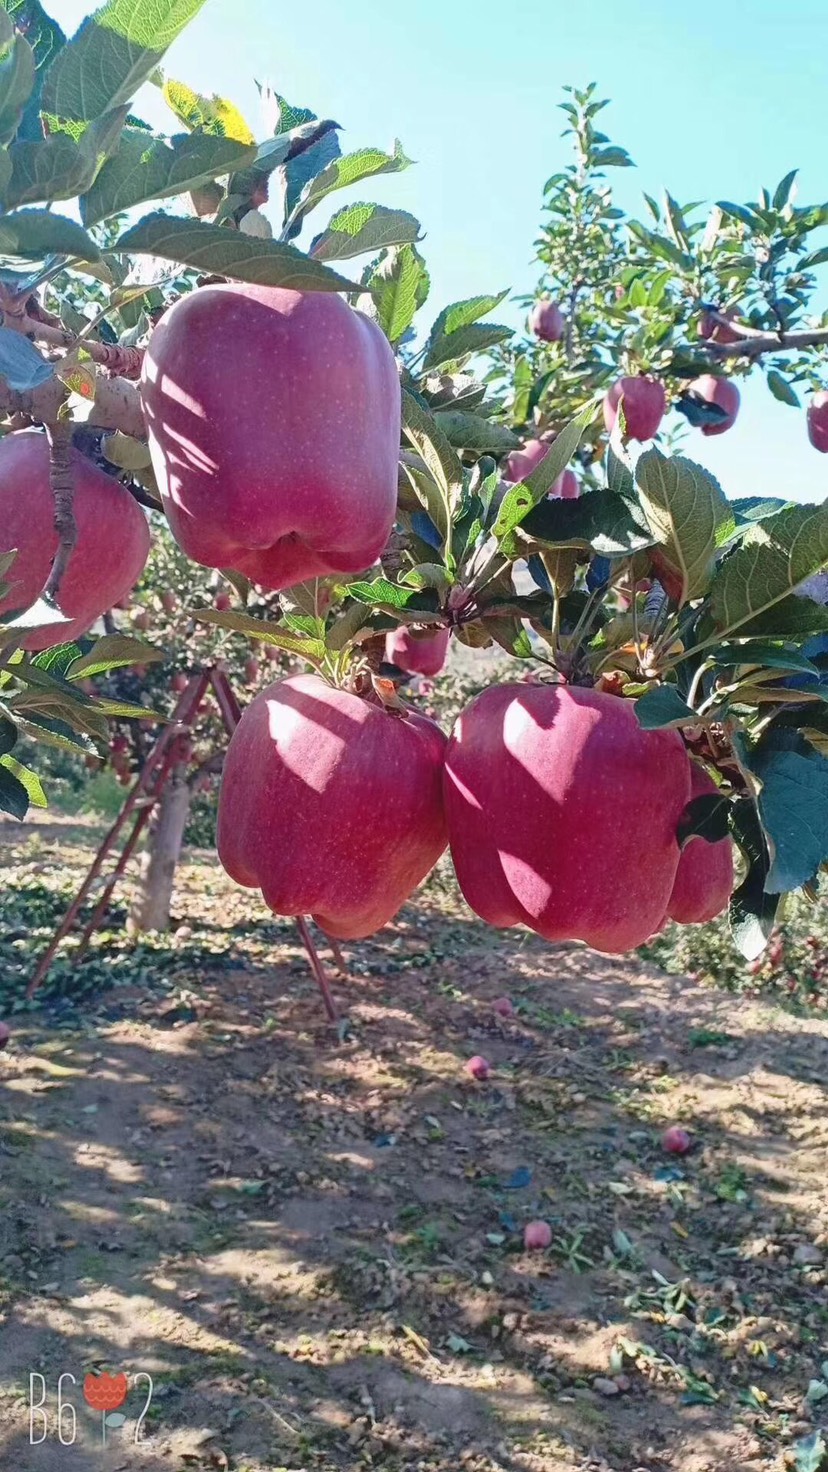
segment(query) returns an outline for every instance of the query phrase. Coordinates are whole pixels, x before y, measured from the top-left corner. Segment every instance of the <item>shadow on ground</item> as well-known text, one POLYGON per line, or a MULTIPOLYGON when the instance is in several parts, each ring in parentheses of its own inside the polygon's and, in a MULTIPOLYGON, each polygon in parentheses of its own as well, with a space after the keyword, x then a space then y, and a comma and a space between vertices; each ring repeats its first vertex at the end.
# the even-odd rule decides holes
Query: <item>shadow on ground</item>
MULTIPOLYGON (((326 1026, 293 929, 260 919, 255 898, 231 887, 209 855, 192 855, 181 876, 178 933, 132 949, 115 922, 80 968, 61 963, 37 1010, 13 1012, 14 1042, 0 1061, 0 1448, 13 1472, 149 1468, 456 1469, 546 1472, 782 1468, 787 1451, 814 1431, 821 1403, 807 1388, 828 1356, 825 1169, 828 1026, 701 989, 638 964, 484 928, 459 908, 443 875, 376 940, 346 948, 351 975, 334 988, 351 1025, 343 1042, 326 1026), (147 1393, 136 1385, 102 1448, 102 1416, 83 1406, 82 1377, 105 1368, 152 1375, 155 1390, 137 1445, 132 1438, 147 1393), (48 1439, 30 1446, 27 1388, 32 1371, 47 1381, 48 1439), (60 1374, 78 1413, 75 1448, 61 1447, 54 1422, 60 1374), (661 1129, 677 1118, 695 1133, 696 1149, 679 1161, 660 1150, 661 1129), (554 1242, 546 1253, 523 1252, 523 1225, 536 1217, 550 1222, 554 1242), (474 1052, 491 1059, 491 1079, 476 1084, 463 1069, 474 1052), (504 1022, 491 1007, 505 993, 518 1011, 504 1022)), ((0 993, 7 1013, 89 853, 71 832, 26 833, 12 852, 0 955, 0 993)))

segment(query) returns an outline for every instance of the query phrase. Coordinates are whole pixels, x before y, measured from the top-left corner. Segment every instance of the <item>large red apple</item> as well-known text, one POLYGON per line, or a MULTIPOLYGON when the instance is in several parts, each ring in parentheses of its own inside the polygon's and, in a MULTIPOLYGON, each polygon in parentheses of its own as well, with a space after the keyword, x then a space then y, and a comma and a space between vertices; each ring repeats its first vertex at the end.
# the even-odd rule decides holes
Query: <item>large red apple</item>
POLYGON ((220 793, 217 840, 220 860, 231 877, 244 886, 261 888, 266 903, 275 913, 288 916, 311 914, 326 932, 340 939, 362 938, 376 931, 392 917, 434 865, 446 846, 447 836, 441 789, 445 737, 434 723, 416 713, 385 710, 315 676, 303 675, 284 679, 259 694, 244 711, 226 752, 220 793))
POLYGON ((605 426, 611 433, 617 418, 619 404, 623 396, 623 409, 627 438, 642 442, 653 438, 657 432, 666 409, 666 397, 663 384, 648 375, 635 376, 624 376, 614 384, 604 398, 603 411, 605 426))
POLYGON ((179 300, 155 327, 145 358, 142 393, 153 463, 173 535, 190 558, 209 566, 235 569, 267 589, 277 590, 314 576, 369 568, 385 545, 395 516, 400 428, 400 386, 393 353, 381 330, 337 295, 240 284, 223 284, 197 289, 179 300))
POLYGON ((609 694, 578 687, 512 684, 487 688, 460 716, 450 739, 445 771, 446 808, 453 861, 462 891, 473 910, 495 927, 524 924, 551 941, 582 940, 602 952, 621 953, 643 943, 664 922, 679 860, 676 829, 690 792, 690 771, 684 745, 675 731, 644 731, 639 725, 631 702, 609 694))
MULTIPOLYGON (((53 624, 28 634, 22 642, 28 650, 39 650, 80 637, 104 613, 130 592, 144 568, 151 547, 147 518, 127 489, 81 454, 73 450, 74 506, 78 537, 58 592, 58 605, 71 621, 53 624)), ((54 524, 54 503, 49 481, 49 448, 45 435, 33 429, 11 433, 0 441, 0 553, 17 549, 17 556, 2 581, 12 584, 9 594, 0 601, 0 612, 25 609, 37 601, 46 583, 59 543, 54 524)))
POLYGON ((807 423, 808 435, 811 445, 822 453, 828 453, 828 392, 823 390, 816 393, 811 400, 807 412, 807 423))
POLYGON ((386 635, 385 656, 388 661, 407 673, 429 676, 437 675, 444 666, 450 639, 450 628, 418 630, 403 626, 386 635))
POLYGON ((554 301, 543 299, 535 304, 530 315, 530 329, 539 340, 549 342, 557 342, 563 337, 565 329, 565 320, 559 306, 554 301))
MULTIPOLYGON (((733 887, 733 845, 729 837, 712 844, 697 836, 685 846, 681 853, 668 910, 669 918, 683 924, 701 923, 713 919, 727 907, 733 887)), ((715 783, 698 763, 691 761, 691 798, 716 793, 715 783)))
POLYGON ((703 375, 691 383, 689 387, 690 394, 708 404, 715 405, 724 411, 726 417, 716 422, 702 425, 701 432, 707 437, 724 433, 732 427, 736 420, 740 404, 739 390, 731 380, 713 375, 703 375))

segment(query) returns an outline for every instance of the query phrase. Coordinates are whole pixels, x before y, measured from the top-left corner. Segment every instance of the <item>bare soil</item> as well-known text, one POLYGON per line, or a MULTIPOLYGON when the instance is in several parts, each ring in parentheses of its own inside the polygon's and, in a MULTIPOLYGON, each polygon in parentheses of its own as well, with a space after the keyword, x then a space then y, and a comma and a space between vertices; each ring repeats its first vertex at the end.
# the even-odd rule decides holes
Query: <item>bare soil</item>
MULTIPOLYGON (((376 939, 345 948, 349 972, 334 988, 350 1027, 342 1040, 327 1026, 295 932, 226 880, 213 855, 194 852, 179 871, 175 935, 135 951, 116 922, 58 996, 12 1018, 15 1036, 0 1061, 0 1465, 9 1472, 175 1472, 197 1468, 513 1472, 711 1472, 791 1467, 818 1438, 824 1361, 828 1360, 828 1200, 826 1194, 828 1024, 720 994, 641 965, 482 926, 460 905, 445 871, 376 939), (101 1414, 83 1405, 82 1376, 105 1369, 153 1376, 153 1398, 136 1444, 133 1436, 147 1391, 134 1385, 103 1447, 101 1414), (48 1438, 30 1446, 27 1394, 32 1371, 47 1381, 48 1438), (54 1425, 59 1374, 78 1413, 74 1446, 60 1446, 54 1425), (680 1121, 697 1141, 686 1158, 664 1155, 661 1130, 680 1121), (523 1224, 540 1217, 553 1227, 549 1251, 524 1252, 523 1224), (463 1067, 478 1052, 494 1065, 488 1082, 475 1083, 463 1067), (502 1022, 491 1003, 506 994, 519 1012, 502 1022)), ((21 974, 45 939, 56 896, 71 892, 91 854, 90 833, 73 824, 0 829, 11 888, 34 918, 11 943, 21 974)))

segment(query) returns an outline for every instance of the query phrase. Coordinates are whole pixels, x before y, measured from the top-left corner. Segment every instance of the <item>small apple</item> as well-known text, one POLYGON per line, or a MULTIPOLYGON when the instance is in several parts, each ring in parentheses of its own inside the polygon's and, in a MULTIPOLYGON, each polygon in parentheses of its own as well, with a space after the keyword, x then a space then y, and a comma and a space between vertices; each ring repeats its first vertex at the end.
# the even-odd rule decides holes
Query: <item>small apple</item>
POLYGON ((680 1126, 674 1125, 667 1128, 664 1132, 661 1140, 662 1148, 668 1153, 682 1155, 688 1153, 692 1145, 692 1138, 688 1131, 680 1126))
POLYGON ((244 670, 245 681, 249 684, 253 684, 258 680, 260 669, 259 660, 252 656, 245 661, 244 670))
POLYGON ((526 1224, 524 1231, 524 1245, 527 1250, 532 1251, 543 1250, 549 1247, 552 1241, 552 1231, 549 1222, 537 1220, 526 1224))
POLYGON ((491 1066, 488 1060, 484 1057, 480 1055, 475 1055, 467 1061, 465 1068, 466 1072, 473 1078, 478 1081, 485 1081, 490 1076, 491 1070, 491 1066))
POLYGON ((4 1022, 0 1022, 0 1050, 5 1049, 11 1037, 11 1031, 8 1025, 4 1022))
POLYGON ((189 682, 188 676, 183 672, 179 671, 174 674, 171 681, 171 688, 173 692, 181 694, 187 689, 189 682))
POLYGON ((216 595, 214 599, 214 606, 217 611, 226 611, 230 609, 231 605, 231 598, 227 593, 221 592, 216 595))
MULTIPOLYGON (((703 312, 699 320, 699 334, 703 339, 725 345, 742 341, 743 335, 739 330, 714 321, 712 313, 703 312)), ((730 309, 723 312, 719 311, 717 315, 725 317, 734 323, 737 319, 734 311, 730 309)))
POLYGON ((547 342, 557 342, 563 337, 565 329, 565 319, 557 303, 548 299, 542 299, 534 305, 529 319, 531 332, 540 340, 547 342))
POLYGON ((492 1009, 496 1015, 502 1018, 510 1018, 514 1016, 515 1010, 512 1001, 508 996, 503 996, 496 999, 492 1004, 492 1009))
POLYGON ((822 390, 813 395, 807 411, 807 423, 808 435, 811 445, 821 453, 828 453, 828 391, 822 390))

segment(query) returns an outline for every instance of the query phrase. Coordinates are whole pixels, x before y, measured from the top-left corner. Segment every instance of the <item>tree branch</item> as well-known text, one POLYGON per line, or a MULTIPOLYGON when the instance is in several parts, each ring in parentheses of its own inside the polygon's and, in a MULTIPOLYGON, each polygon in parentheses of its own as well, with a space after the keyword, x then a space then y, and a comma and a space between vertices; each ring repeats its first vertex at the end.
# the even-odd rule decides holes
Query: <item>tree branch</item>
POLYGON ((25 336, 31 341, 61 348, 67 352, 74 350, 80 344, 94 362, 125 378, 138 380, 142 369, 144 350, 140 348, 101 343, 85 337, 81 340, 77 335, 67 331, 37 304, 31 311, 32 298, 27 299, 0 290, 0 305, 4 326, 25 336))
MULTIPOLYGON (((137 439, 146 439, 146 429, 137 386, 123 378, 96 375, 95 395, 89 406, 88 422, 102 429, 118 430, 137 439)), ((45 425, 56 421, 59 409, 66 399, 66 387, 55 377, 33 390, 20 392, 13 390, 0 378, 0 408, 6 415, 21 414, 33 421, 45 425)))
POLYGON ((43 597, 55 602, 77 540, 77 527, 73 509, 74 497, 74 479, 72 461, 72 422, 65 419, 46 426, 46 431, 50 453, 49 479, 54 503, 54 523, 58 536, 58 547, 47 582, 43 591, 43 597))
POLYGON ((753 358, 769 353, 790 352, 814 346, 828 344, 828 327, 789 333, 781 331, 774 333, 737 323, 715 311, 709 311, 708 315, 715 324, 727 327, 731 331, 739 331, 740 341, 728 343, 716 343, 709 341, 704 345, 708 351, 722 358, 744 357, 753 358))

